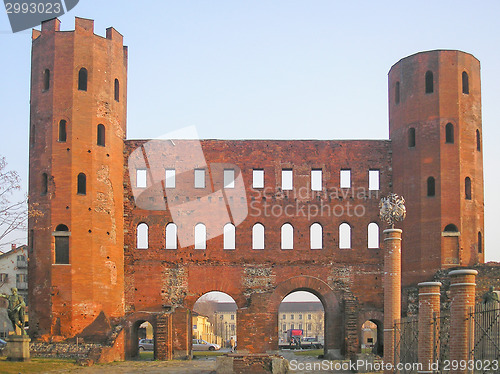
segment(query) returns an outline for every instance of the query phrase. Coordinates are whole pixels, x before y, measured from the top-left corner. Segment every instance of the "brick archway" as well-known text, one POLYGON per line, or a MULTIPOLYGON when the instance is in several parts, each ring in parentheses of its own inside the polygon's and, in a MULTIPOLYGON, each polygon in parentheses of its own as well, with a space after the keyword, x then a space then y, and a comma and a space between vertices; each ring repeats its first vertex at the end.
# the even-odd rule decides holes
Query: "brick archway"
POLYGON ((383 323, 384 319, 384 315, 383 311, 375 310, 366 310, 368 311, 363 311, 359 313, 358 318, 358 329, 357 327, 358 335, 358 340, 360 344, 361 349, 361 334, 362 326, 366 321, 370 321, 376 324, 377 328, 377 336, 376 353, 382 356, 383 350, 383 330, 384 326, 383 323))
MULTIPOLYGON (((276 287, 269 300, 268 307, 268 312, 272 319, 273 329, 276 337, 278 336, 278 315, 279 307, 283 299, 288 295, 297 291, 306 291, 311 293, 319 298, 323 306, 325 316, 324 319, 324 352, 331 357, 340 357, 341 349, 343 345, 345 333, 342 328, 343 324, 342 310, 344 309, 341 302, 342 298, 325 282, 315 277, 309 276, 296 276, 282 282, 276 287)), ((276 345, 275 349, 277 349, 277 338, 274 338, 276 345)))
POLYGON ((144 322, 150 323, 153 328, 153 333, 155 341, 155 357, 157 354, 157 346, 156 342, 157 338, 157 314, 153 313, 143 312, 138 312, 129 316, 126 321, 125 326, 126 326, 125 333, 125 357, 129 359, 137 356, 138 352, 138 330, 140 325, 144 322))

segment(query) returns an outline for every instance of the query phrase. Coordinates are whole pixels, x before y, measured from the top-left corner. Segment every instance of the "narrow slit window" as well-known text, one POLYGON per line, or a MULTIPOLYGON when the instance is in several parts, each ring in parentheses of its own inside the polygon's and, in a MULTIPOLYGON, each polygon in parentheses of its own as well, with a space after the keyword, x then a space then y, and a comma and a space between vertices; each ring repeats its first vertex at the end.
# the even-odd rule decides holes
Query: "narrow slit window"
POLYGON ((479 130, 476 130, 476 147, 477 151, 481 151, 481 135, 479 130))
POLYGON ((320 169, 315 169, 311 170, 311 189, 314 191, 321 191, 322 189, 322 170, 320 169))
POLYGON ((224 172, 223 176, 224 180, 224 187, 225 189, 234 188, 235 186, 235 173, 234 169, 225 169, 224 172))
POLYGON ((103 124, 99 124, 97 128, 97 145, 101 146, 105 146, 105 127, 103 124))
POLYGON ((395 103, 398 104, 399 104, 400 100, 400 82, 398 82, 400 81, 396 82, 395 89, 395 103))
POLYGON ((410 147, 411 148, 416 146, 416 133, 415 128, 412 127, 408 129, 408 147, 410 147))
POLYGON ((379 238, 380 234, 379 227, 377 223, 371 222, 368 226, 368 248, 371 249, 376 249, 380 248, 380 242, 379 238))
POLYGON ((431 71, 427 71, 425 75, 425 92, 426 94, 433 93, 434 89, 433 80, 433 74, 431 71))
POLYGON ((458 232, 458 229, 456 225, 454 224, 449 224, 444 228, 444 232, 458 232))
POLYGON ((283 191, 288 190, 293 190, 293 170, 291 169, 283 169, 282 172, 282 189, 283 191))
POLYGON ((310 248, 313 249, 322 249, 323 247, 323 236, 322 225, 318 223, 313 223, 310 228, 310 248))
POLYGON ((351 188, 351 170, 341 170, 340 173, 340 188, 351 188))
POLYGON ((175 223, 168 223, 166 227, 165 233, 166 237, 166 249, 177 249, 177 227, 175 223))
POLYGON ((86 176, 84 173, 80 173, 77 178, 77 194, 84 195, 86 195, 86 176))
POLYGON ((293 249, 293 227, 290 223, 285 223, 281 228, 281 249, 293 249))
POLYGON ((194 186, 196 188, 205 188, 205 169, 195 169, 194 172, 194 179, 195 177, 194 186))
POLYGON ((46 91, 50 89, 50 71, 49 69, 45 69, 43 75, 43 91, 46 91))
POLYGON ((372 191, 378 191, 380 188, 380 171, 378 170, 369 170, 369 190, 372 191))
POLYGON ((351 228, 349 224, 347 223, 342 223, 339 227, 339 248, 342 249, 350 249, 351 247, 351 228))
POLYGON ((195 249, 206 249, 206 227, 204 224, 200 223, 195 226, 195 249))
POLYGON ((175 188, 176 184, 176 178, 175 169, 166 169, 165 174, 165 188, 175 188))
POLYGON ((88 75, 87 69, 83 68, 82 67, 79 71, 78 78, 78 90, 85 91, 87 91, 87 87, 88 75))
POLYGON ((445 141, 446 143, 453 144, 454 142, 454 127, 452 123, 448 123, 445 128, 445 141))
POLYGON ((136 235, 137 235, 136 240, 136 244, 138 249, 147 249, 149 246, 149 240, 148 236, 149 232, 149 228, 147 224, 145 223, 141 223, 137 226, 136 235))
POLYGON ((224 226, 224 233, 223 242, 224 249, 235 249, 235 226, 231 223, 229 223, 224 226))
POLYGON ((469 78, 467 72, 464 71, 462 74, 462 90, 463 94, 469 94, 469 78))
POLYGON ((264 188, 264 170, 260 169, 253 169, 253 188, 256 189, 264 188))
POLYGON ((432 197, 435 196, 435 178, 433 177, 428 177, 427 182, 427 195, 428 197, 432 197))
POLYGON ((480 232, 478 232, 478 253, 482 253, 483 248, 482 239, 482 233, 480 232))
POLYGON ((252 248, 255 249, 264 249, 265 239, 265 229, 263 225, 259 223, 257 223, 253 226, 252 231, 252 248))
POLYGON ((467 200, 471 200, 472 198, 471 181, 472 180, 468 177, 466 177, 465 180, 465 199, 467 200))
POLYGON ((67 138, 67 124, 65 120, 61 120, 59 123, 58 140, 60 142, 66 142, 67 138))
POLYGON ((115 101, 119 102, 119 81, 120 80, 116 79, 114 81, 114 97, 115 101))
POLYGON ((48 177, 47 173, 43 173, 42 176, 42 184, 41 193, 42 195, 46 195, 48 192, 48 177))
POLYGON ((147 186, 147 170, 145 169, 137 169, 136 172, 136 187, 139 188, 146 188, 147 186))

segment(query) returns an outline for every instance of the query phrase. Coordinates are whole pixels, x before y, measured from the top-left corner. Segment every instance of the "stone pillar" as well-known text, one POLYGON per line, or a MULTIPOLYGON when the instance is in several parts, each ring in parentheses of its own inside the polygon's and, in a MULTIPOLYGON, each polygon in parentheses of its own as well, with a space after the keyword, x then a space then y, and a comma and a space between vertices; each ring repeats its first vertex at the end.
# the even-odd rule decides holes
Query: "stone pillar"
POLYGON ((172 360, 173 356, 172 341, 172 314, 162 313, 157 316, 156 322, 156 327, 155 344, 156 354, 155 359, 160 360, 172 360))
POLYGON ((30 361, 30 350, 29 345, 31 340, 30 340, 29 336, 25 335, 10 335, 6 338, 7 344, 5 351, 5 355, 8 361, 30 361))
POLYGON ((171 324, 172 328, 173 344, 172 343, 173 356, 172 354, 173 359, 191 359, 192 333, 192 319, 190 310, 183 307, 177 307, 172 314, 172 320, 171 324))
POLYGON ((451 305, 450 308, 450 361, 456 360, 459 364, 458 370, 450 370, 450 374, 463 374, 468 373, 468 369, 460 370, 460 362, 469 360, 469 343, 474 334, 473 327, 470 323, 469 318, 470 309, 475 305, 475 289, 476 287, 475 278, 478 273, 476 270, 456 270, 448 272, 451 279, 450 290, 451 305))
POLYGON ((418 284, 419 288, 419 306, 418 327, 419 331, 418 348, 418 361, 422 364, 423 368, 417 373, 433 373, 431 363, 437 361, 438 357, 434 357, 434 352, 435 336, 434 332, 436 327, 433 322, 434 316, 438 317, 435 322, 439 323, 440 309, 440 294, 441 282, 424 282, 418 284))
MULTIPOLYGON (((384 242, 384 320, 384 363, 394 363, 394 340, 395 336, 394 325, 394 321, 401 318, 401 242, 402 230, 398 229, 388 229, 383 231, 385 235, 384 242)), ((392 370, 385 370, 384 373, 388 374, 392 373, 392 370)))

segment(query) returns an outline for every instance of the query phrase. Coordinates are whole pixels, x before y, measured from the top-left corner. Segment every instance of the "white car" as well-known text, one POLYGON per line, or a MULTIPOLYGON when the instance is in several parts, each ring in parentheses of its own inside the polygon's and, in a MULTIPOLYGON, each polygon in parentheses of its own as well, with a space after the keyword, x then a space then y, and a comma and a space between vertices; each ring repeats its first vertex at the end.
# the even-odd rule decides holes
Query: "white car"
POLYGON ((220 349, 220 348, 219 344, 209 343, 202 339, 193 339, 192 343, 192 347, 193 351, 215 351, 220 349))

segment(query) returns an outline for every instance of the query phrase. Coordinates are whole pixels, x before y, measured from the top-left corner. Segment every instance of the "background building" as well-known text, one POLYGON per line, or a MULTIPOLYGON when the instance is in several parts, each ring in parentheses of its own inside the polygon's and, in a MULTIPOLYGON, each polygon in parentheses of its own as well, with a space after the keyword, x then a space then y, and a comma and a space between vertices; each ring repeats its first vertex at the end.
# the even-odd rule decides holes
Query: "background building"
POLYGON ((324 341, 324 311, 321 302, 282 302, 279 309, 279 332, 281 341, 286 342, 287 340, 287 331, 290 329, 298 329, 303 330, 303 337, 313 337, 322 342, 324 341))
MULTIPOLYGON (((12 249, 8 252, 0 254, 0 293, 7 294, 11 294, 11 288, 14 287, 18 289, 18 294, 22 296, 26 304, 28 303, 28 246, 18 246, 12 245, 12 249)), ((7 302, 5 299, 0 299, 0 336, 2 337, 6 336, 8 332, 13 331, 10 320, 8 318, 6 310, 7 302)))

